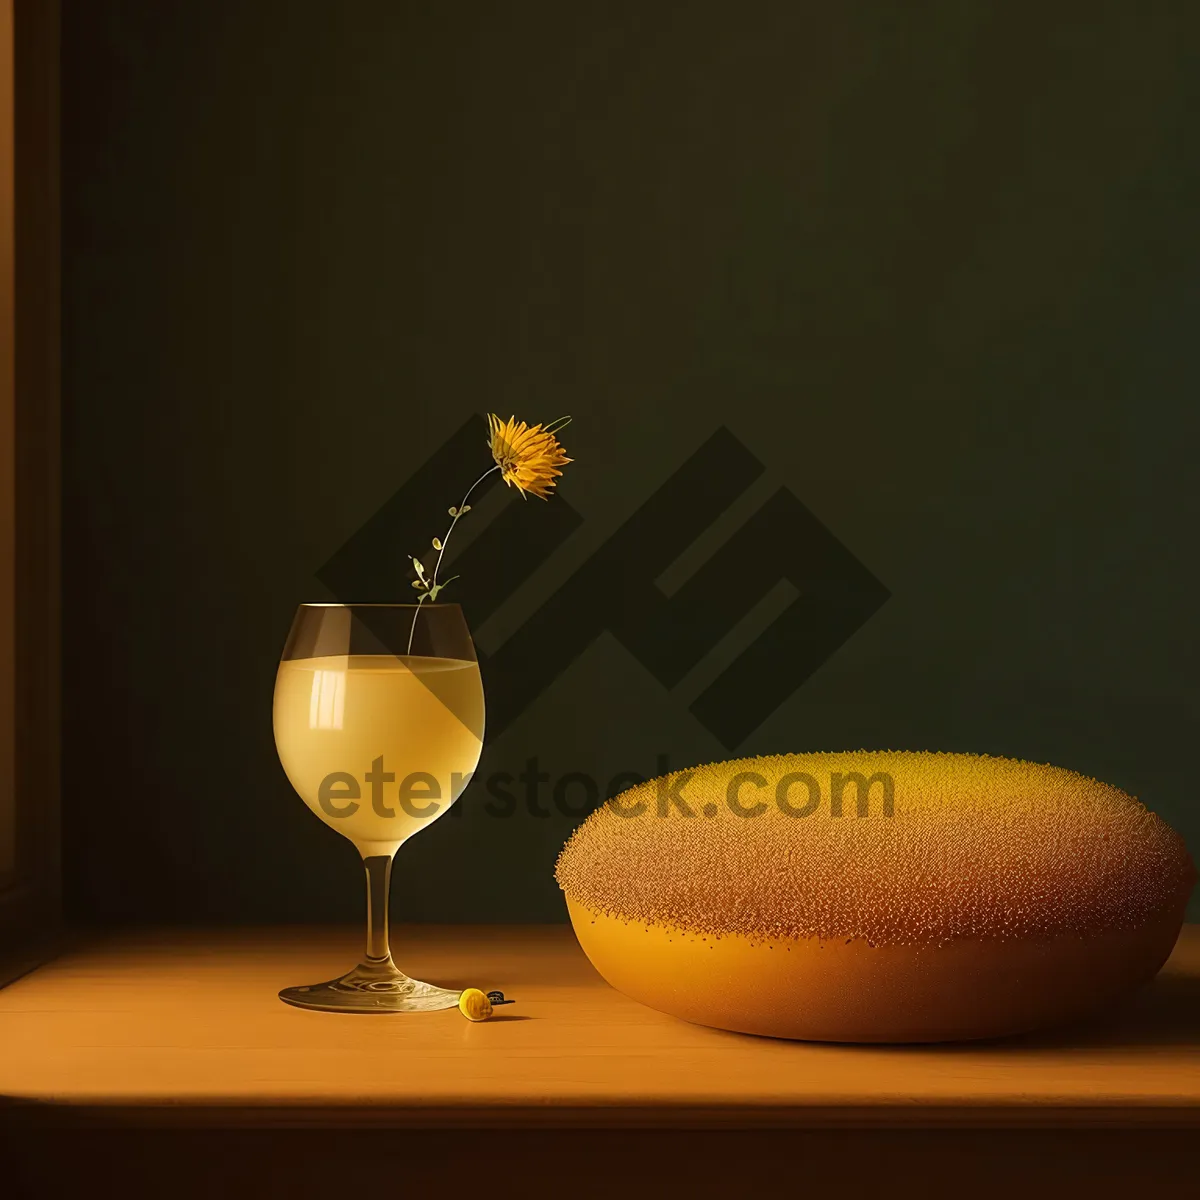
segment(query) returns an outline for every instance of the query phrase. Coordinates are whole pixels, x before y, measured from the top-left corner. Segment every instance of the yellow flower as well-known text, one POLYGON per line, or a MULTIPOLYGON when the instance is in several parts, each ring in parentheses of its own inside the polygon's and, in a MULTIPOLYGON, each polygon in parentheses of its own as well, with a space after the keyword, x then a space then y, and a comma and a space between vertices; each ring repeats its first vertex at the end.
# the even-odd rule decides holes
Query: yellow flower
POLYGON ((563 473, 556 468, 572 461, 564 453, 554 434, 566 422, 555 422, 549 427, 538 425, 530 427, 524 421, 518 422, 512 417, 505 421, 489 413, 489 443, 492 455, 506 485, 515 486, 522 494, 531 493, 543 499, 548 498, 549 490, 555 486, 555 478, 563 473))

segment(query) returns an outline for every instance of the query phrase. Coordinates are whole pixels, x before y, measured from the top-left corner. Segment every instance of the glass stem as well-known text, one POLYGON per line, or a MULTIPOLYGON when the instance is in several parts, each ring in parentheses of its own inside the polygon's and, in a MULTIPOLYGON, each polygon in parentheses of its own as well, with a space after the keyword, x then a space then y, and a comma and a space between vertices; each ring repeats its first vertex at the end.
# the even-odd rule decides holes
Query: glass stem
POLYGON ((394 854, 389 854, 363 856, 367 886, 366 964, 373 966, 392 966, 390 953, 388 923, 390 878, 394 854))

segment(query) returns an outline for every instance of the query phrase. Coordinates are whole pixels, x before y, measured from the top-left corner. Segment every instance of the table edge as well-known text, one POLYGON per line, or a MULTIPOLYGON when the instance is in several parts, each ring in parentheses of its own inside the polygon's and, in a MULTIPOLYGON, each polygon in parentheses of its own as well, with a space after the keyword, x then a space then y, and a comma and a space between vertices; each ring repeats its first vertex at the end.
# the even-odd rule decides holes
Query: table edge
POLYGON ((900 1129, 1200 1129, 1200 1103, 1100 1102, 1090 1105, 995 1104, 771 1105, 594 1104, 548 1100, 545 1104, 445 1105, 370 1105, 312 1102, 247 1104, 243 1099, 183 1100, 150 1096, 136 1099, 58 1102, 0 1096, 0 1127, 30 1127, 241 1128, 286 1129, 329 1128, 387 1129, 393 1128, 698 1129, 714 1130, 823 1128, 900 1129))

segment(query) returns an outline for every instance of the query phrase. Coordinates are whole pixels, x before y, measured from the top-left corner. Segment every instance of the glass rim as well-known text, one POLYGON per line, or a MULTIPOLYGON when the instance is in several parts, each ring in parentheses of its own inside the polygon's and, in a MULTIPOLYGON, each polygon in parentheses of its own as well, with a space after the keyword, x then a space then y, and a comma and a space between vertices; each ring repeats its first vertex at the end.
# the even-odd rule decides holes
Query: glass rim
POLYGON ((421 609, 456 609, 461 607, 457 602, 435 602, 420 603, 404 602, 301 602, 298 608, 335 608, 350 609, 373 608, 414 610, 421 609))

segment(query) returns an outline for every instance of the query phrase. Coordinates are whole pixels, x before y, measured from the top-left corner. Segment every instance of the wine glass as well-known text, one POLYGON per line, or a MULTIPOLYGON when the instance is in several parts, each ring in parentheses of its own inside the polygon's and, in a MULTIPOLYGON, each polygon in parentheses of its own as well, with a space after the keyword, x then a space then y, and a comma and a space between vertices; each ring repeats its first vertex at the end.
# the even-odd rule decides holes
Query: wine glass
POLYGON ((408 838, 442 815, 460 795, 480 758, 484 724, 484 695, 475 650, 462 611, 456 604, 426 603, 419 605, 303 604, 297 612, 281 658, 274 693, 274 735, 280 760, 292 786, 319 819, 352 841, 363 858, 367 884, 366 958, 346 975, 327 982, 286 988, 278 994, 288 1004, 325 1011, 366 1012, 430 1011, 456 1006, 460 993, 408 978, 392 961, 388 935, 388 898, 393 855, 408 838))

